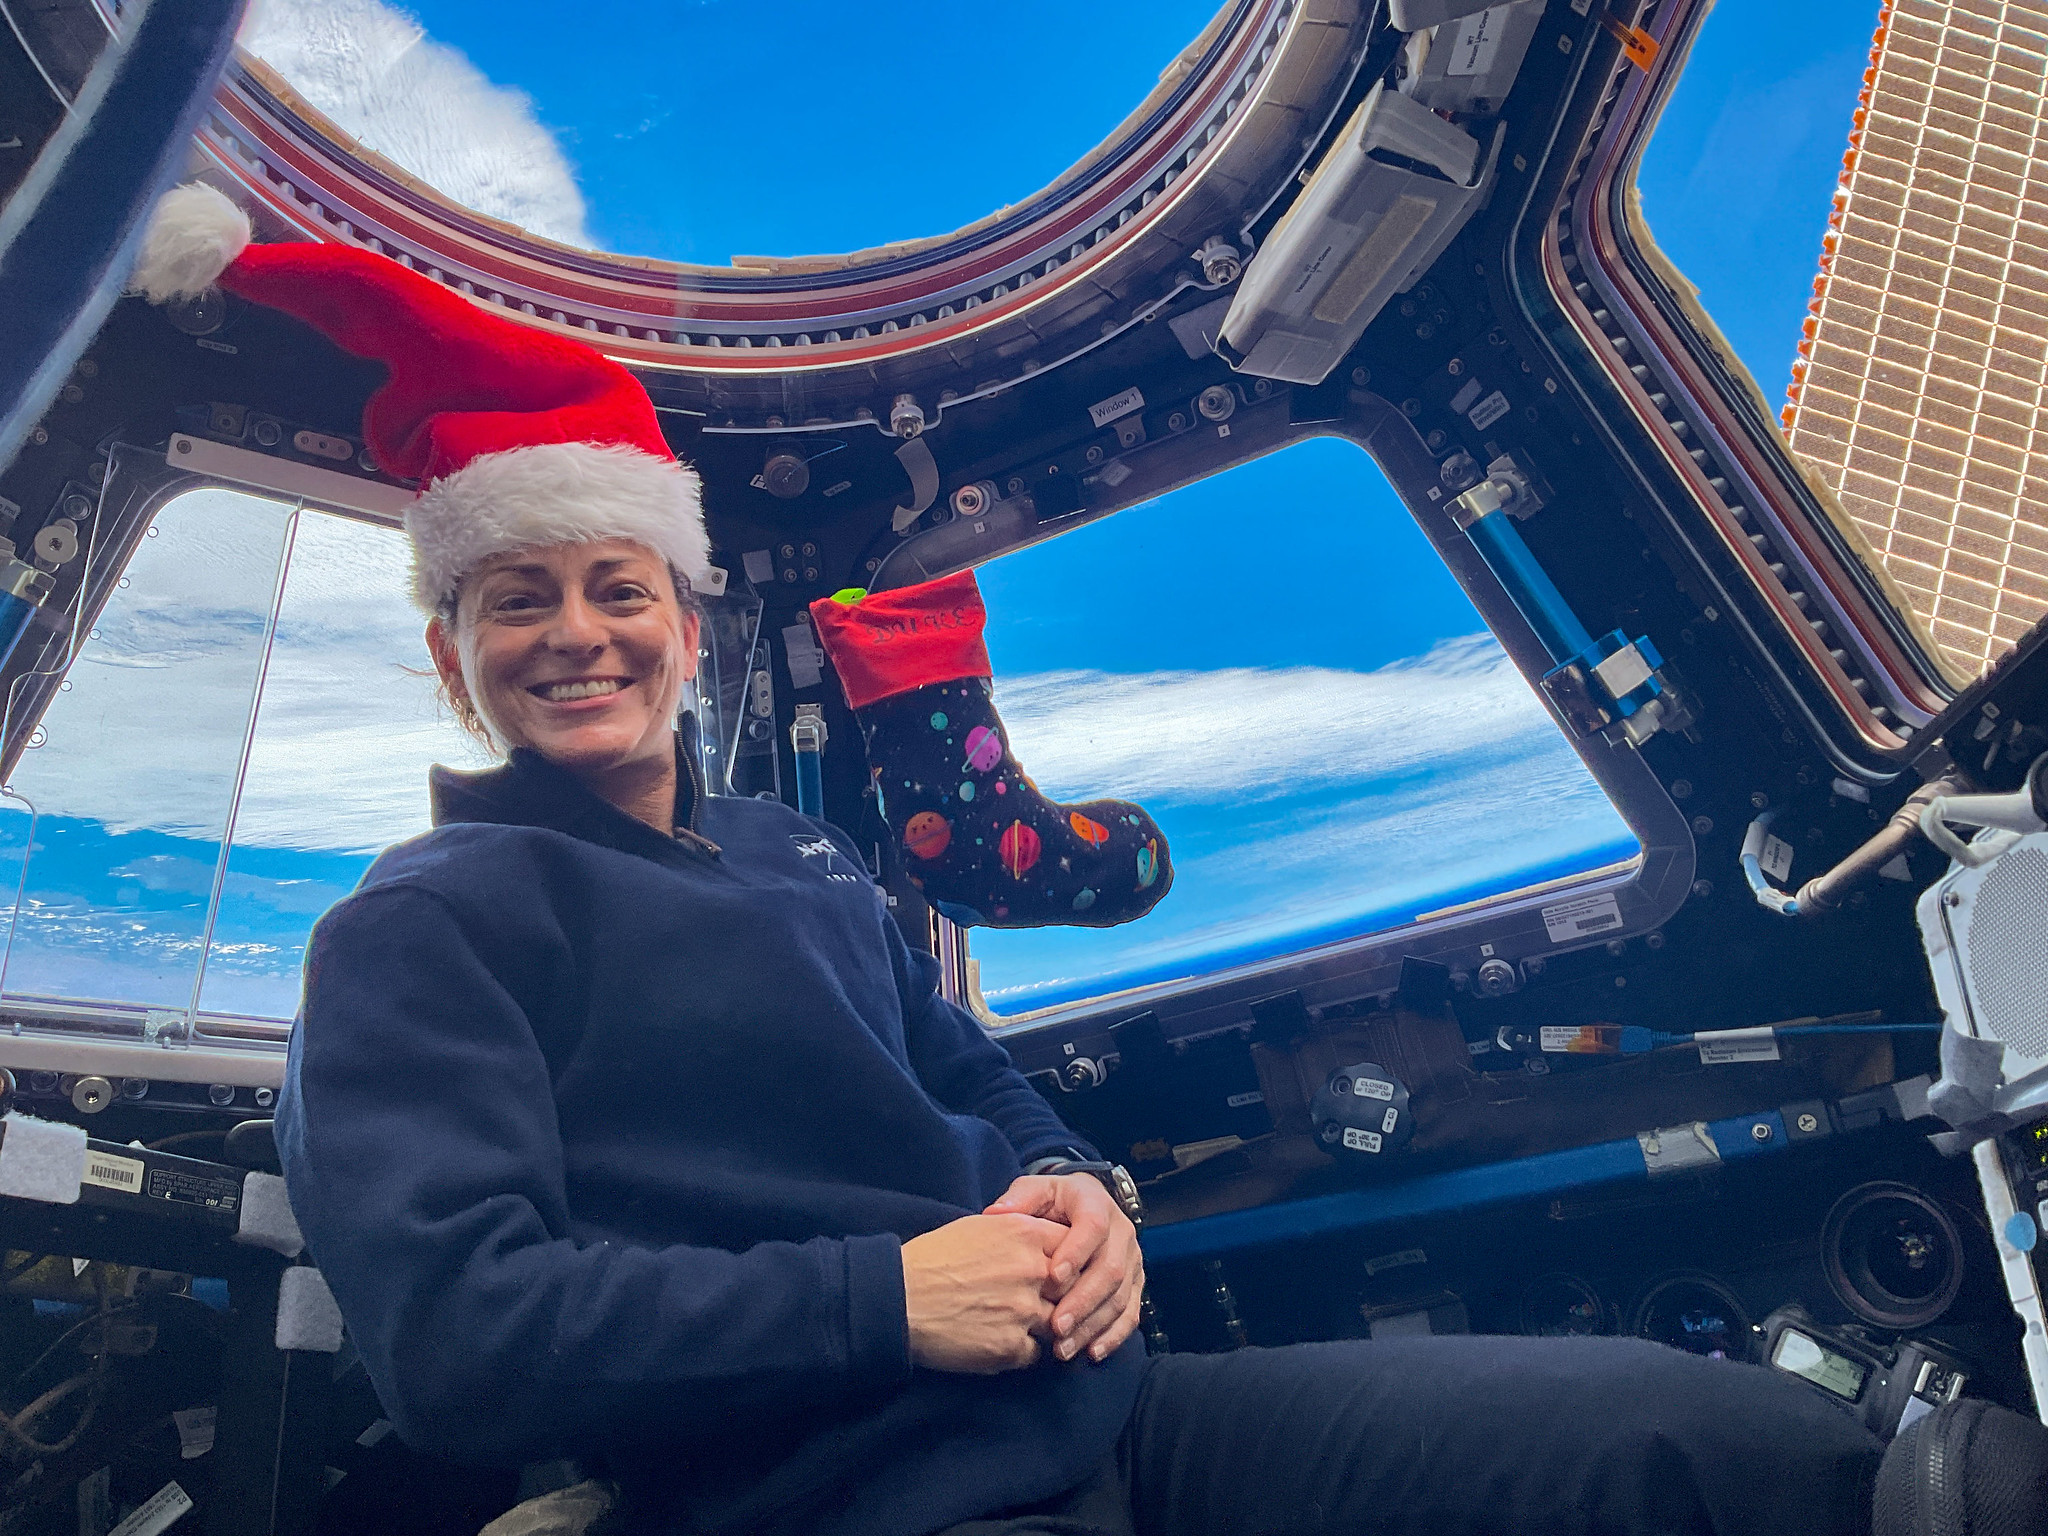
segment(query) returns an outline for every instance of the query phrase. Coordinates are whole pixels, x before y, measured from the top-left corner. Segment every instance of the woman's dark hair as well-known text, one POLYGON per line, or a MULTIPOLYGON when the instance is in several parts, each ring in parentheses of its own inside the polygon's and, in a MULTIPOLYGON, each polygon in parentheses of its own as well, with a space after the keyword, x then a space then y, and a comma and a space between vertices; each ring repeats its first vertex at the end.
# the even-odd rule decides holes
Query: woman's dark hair
MULTIPOLYGON (((460 729, 490 753, 496 754, 500 749, 471 699, 456 694, 435 670, 436 694, 441 705, 447 709, 460 729)), ((690 582, 683 573, 671 566, 669 570, 675 595, 682 614, 698 614, 701 623, 703 611, 690 582)), ((460 586, 455 593, 436 608, 436 615, 451 635, 456 632, 460 586)))

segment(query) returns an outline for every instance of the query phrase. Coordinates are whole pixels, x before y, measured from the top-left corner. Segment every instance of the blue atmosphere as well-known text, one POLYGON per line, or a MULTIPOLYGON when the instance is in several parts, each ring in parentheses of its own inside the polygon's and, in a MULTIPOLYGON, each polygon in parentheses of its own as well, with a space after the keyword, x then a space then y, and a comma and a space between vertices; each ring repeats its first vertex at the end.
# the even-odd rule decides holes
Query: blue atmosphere
MULTIPOLYGON (((1119 930, 974 931, 970 947, 989 1006, 1005 1016, 1357 936, 1442 907, 1629 859, 1636 844, 1368 459, 1348 443, 1319 439, 983 568, 998 699, 1025 769, 1059 798, 1123 795, 1146 804, 1172 841, 1177 884, 1151 916, 1119 930), (1249 530, 1297 528, 1304 553, 1280 572, 1245 558, 1249 530)), ((588 0, 565 39, 560 11, 523 0, 428 0, 405 11, 379 0, 270 0, 244 39, 349 131, 461 200, 569 242, 688 262, 840 251, 946 232, 1038 190, 1114 129, 1212 16, 1208 2, 1043 0, 1028 13, 918 1, 893 7, 708 0, 659 8, 588 0), (416 72, 366 84, 347 73, 383 60, 416 72), (420 137, 420 98, 432 97, 444 138, 420 137)), ((477 759, 432 700, 396 535, 230 493, 202 491, 171 505, 82 653, 0 810, 0 892, 20 892, 0 985, 11 1000, 84 1000, 284 1018, 294 1011, 306 929, 384 846, 424 828, 426 765, 477 759), (266 615, 280 589, 275 641, 258 697, 266 615)), ((1794 29, 1765 0, 1721 0, 1643 161, 1640 182, 1648 223, 1773 401, 1785 388, 1875 16, 1875 4, 1808 6, 1794 29)))

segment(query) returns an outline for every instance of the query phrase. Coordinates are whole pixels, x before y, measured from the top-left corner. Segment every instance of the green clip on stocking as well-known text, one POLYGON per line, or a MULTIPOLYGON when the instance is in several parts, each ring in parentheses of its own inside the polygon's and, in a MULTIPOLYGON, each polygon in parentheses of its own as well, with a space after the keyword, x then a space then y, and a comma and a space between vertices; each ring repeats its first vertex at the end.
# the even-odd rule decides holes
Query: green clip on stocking
POLYGON ((1170 887, 1173 873, 1165 839, 1143 808, 1115 799, 1063 805, 1045 797, 1019 767, 994 706, 983 634, 985 612, 972 571, 874 595, 853 589, 811 604, 815 628, 859 721, 887 823, 900 844, 912 879, 943 914, 961 925, 1015 928, 1057 925, 1108 927, 1133 920, 1151 909, 1170 887))

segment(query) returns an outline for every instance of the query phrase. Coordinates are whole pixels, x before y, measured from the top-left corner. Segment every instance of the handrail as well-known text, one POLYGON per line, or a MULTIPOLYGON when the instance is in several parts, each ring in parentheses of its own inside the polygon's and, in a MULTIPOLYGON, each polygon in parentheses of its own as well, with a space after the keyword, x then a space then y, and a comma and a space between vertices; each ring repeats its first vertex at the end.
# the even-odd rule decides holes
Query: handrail
POLYGON ((5 469, 103 323, 122 288, 150 208, 186 163, 190 142, 232 48, 246 0, 145 0, 132 13, 124 35, 110 40, 66 118, 44 148, 23 184, 0 212, 0 468, 5 469))

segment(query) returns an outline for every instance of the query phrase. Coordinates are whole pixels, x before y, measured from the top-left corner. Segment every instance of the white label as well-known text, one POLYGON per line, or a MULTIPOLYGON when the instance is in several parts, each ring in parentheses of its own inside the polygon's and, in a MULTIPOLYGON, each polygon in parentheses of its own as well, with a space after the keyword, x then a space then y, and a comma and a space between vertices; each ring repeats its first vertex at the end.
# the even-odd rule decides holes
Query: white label
POLYGON ((1783 881, 1789 876, 1793 859, 1793 848, 1789 843, 1773 835, 1767 835, 1759 859, 1760 867, 1774 880, 1783 881))
POLYGON ((1450 408, 1454 413, 1462 415, 1478 400, 1483 392, 1483 386, 1479 379, 1473 378, 1467 381, 1454 395, 1450 401, 1450 408))
POLYGON ((1397 1124, 1399 1112, 1396 1108, 1389 1106, 1385 1112, 1382 1124, 1382 1133, 1391 1134, 1397 1124))
POLYGON ((193 1501, 173 1479, 113 1529, 109 1536, 158 1536, 194 1507, 193 1501))
POLYGON ((1780 1060, 1780 1051, 1776 1036, 1769 1027, 1695 1034, 1695 1040, 1702 1063, 1707 1065, 1780 1060))
POLYGON ((1580 1035, 1579 1026, 1540 1026, 1539 1031, 1539 1048, 1546 1052, 1570 1052, 1580 1035))
POLYGON ((1633 691, 1651 676, 1651 670, 1635 645, 1631 643, 1603 660, 1593 668, 1594 673, 1612 696, 1618 699, 1633 691))
POLYGON ((1463 20, 1452 49, 1452 57, 1445 73, 1450 76, 1468 76, 1486 73, 1499 50, 1508 6, 1497 6, 1463 20))
POLYGON ((1099 428, 1143 408, 1145 401, 1140 389, 1134 386, 1092 405, 1088 409, 1094 426, 1099 428))
POLYGON ((800 622, 783 628, 782 633, 792 685, 796 689, 806 689, 817 686, 821 682, 824 654, 809 623, 800 622))
POLYGON ((1343 1133, 1342 1142, 1346 1148, 1377 1154, 1382 1148, 1382 1136, 1377 1133, 1347 1127, 1343 1133))
POLYGON ((135 1193, 142 1192, 145 1164, 139 1160, 121 1157, 89 1149, 80 1182, 135 1193))
POLYGON ((217 1408, 212 1405, 174 1411, 172 1416, 180 1438, 182 1459, 196 1459, 210 1452, 215 1442, 217 1419, 217 1408))
POLYGON ((1603 892, 1542 908, 1541 914, 1550 940, 1553 944, 1563 944, 1581 940, 1623 926, 1623 921, 1613 894, 1603 892))
POLYGON ((1383 1100, 1391 1100, 1394 1092, 1394 1084, 1385 1081, 1367 1078, 1354 1079, 1353 1086, 1353 1095, 1383 1100))
POLYGON ((1234 1109, 1264 1103, 1264 1093, 1257 1091, 1230 1095, 1226 1100, 1227 1107, 1234 1109))
POLYGON ((1505 394, 1496 390, 1470 411, 1468 418, 1475 429, 1483 430, 1508 413, 1510 406, 1505 394))
POLYGON ((1368 1276, 1373 1276, 1385 1270, 1427 1263, 1426 1251, 1416 1248, 1412 1248, 1374 1257, 1365 1262, 1365 1270, 1368 1276))
POLYGON ((361 1447, 370 1448, 375 1446, 391 1433, 392 1427, 389 1421, 380 1418, 372 1422, 356 1439, 356 1444, 361 1447))

